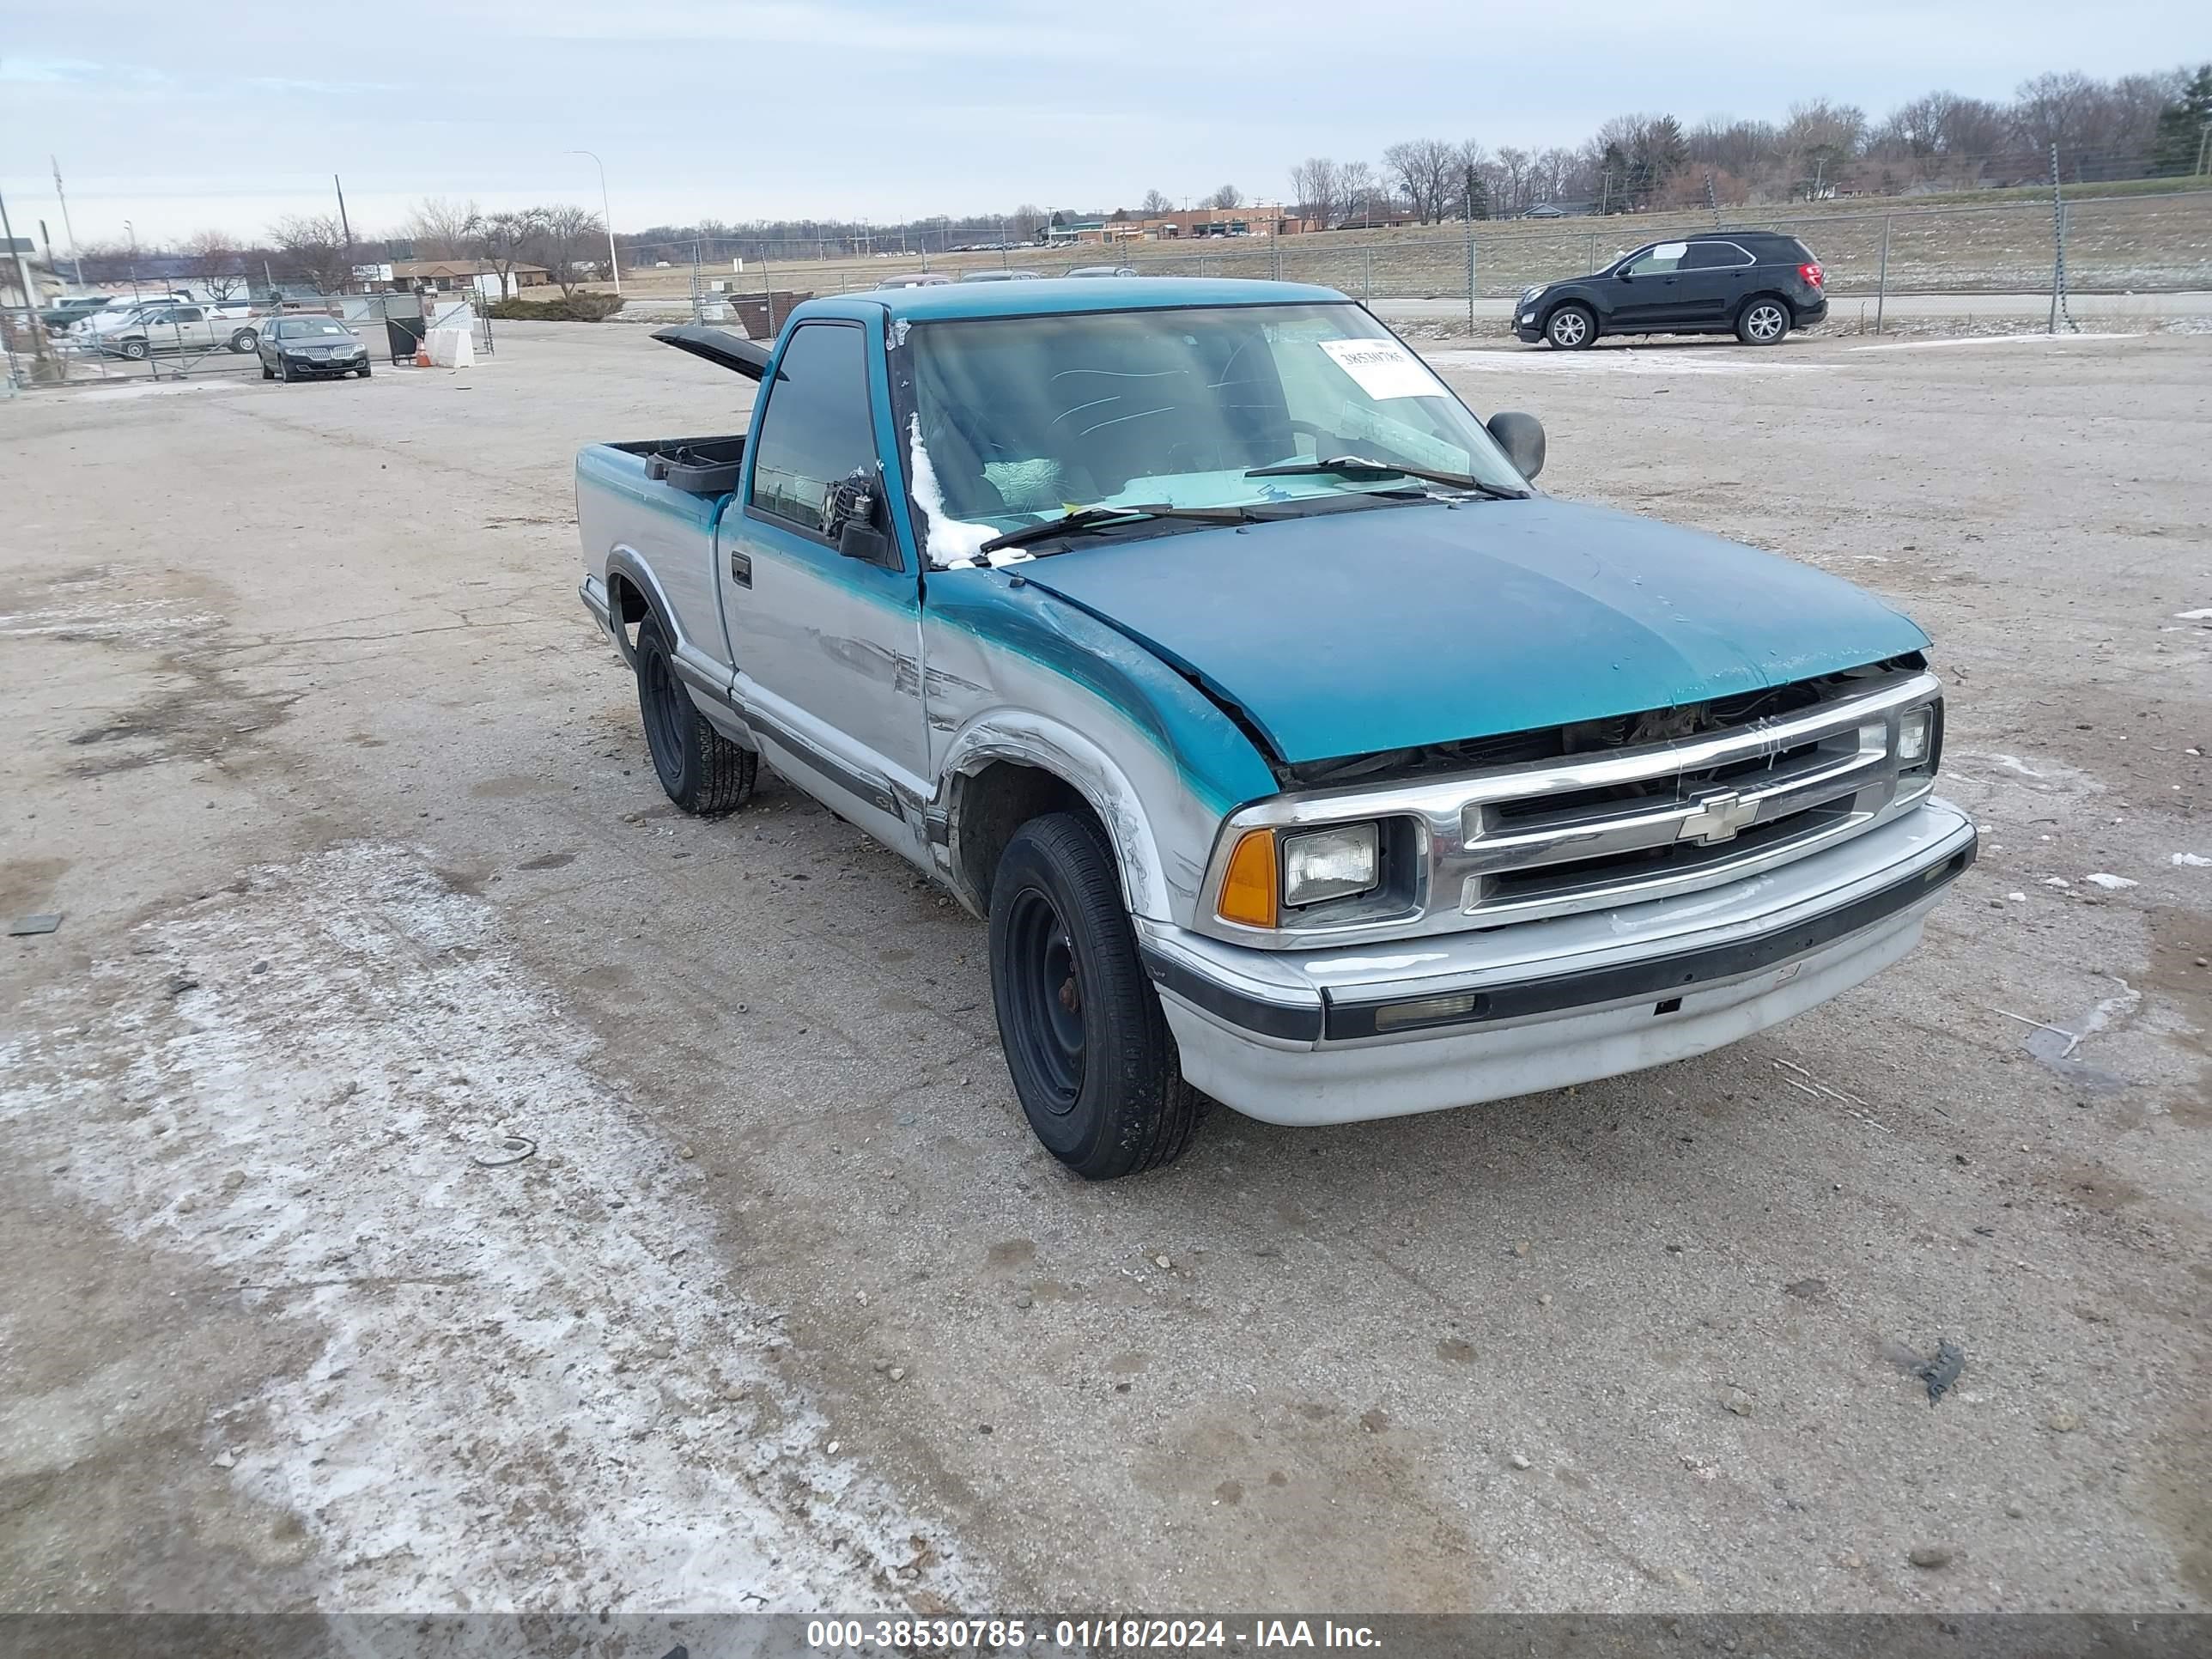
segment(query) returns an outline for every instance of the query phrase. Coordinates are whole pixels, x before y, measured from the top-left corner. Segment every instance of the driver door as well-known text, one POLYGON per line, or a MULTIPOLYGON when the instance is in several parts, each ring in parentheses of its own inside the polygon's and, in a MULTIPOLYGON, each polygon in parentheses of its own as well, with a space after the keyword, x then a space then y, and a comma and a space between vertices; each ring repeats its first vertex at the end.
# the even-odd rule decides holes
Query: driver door
POLYGON ((1681 296, 1680 268, 1689 249, 1685 242, 1660 243, 1634 256, 1616 275, 1617 297, 1608 325, 1618 329, 1662 327, 1680 319, 1681 296))
POLYGON ((717 542, 718 573, 734 661, 736 698, 773 763, 853 822, 911 856, 927 857, 917 804, 928 794, 918 568, 891 529, 878 459, 890 440, 888 390, 878 325, 826 319, 793 330, 763 386, 766 404, 750 443, 741 497, 724 514, 717 542))

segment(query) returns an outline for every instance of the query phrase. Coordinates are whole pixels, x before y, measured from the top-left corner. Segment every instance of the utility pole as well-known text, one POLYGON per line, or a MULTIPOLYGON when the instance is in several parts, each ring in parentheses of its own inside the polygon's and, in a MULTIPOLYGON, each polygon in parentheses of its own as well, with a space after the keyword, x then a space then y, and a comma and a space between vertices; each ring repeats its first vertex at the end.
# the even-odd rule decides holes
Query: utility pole
POLYGON ((81 288, 85 285, 81 260, 75 240, 63 187, 63 182, 57 159, 49 154, 57 193, 64 222, 65 235, 69 244, 77 285, 81 288))
POLYGON ((2199 176, 2212 171, 2212 120, 2208 120, 2202 127, 2199 149, 2195 171, 2199 176))
POLYGON ((351 243, 349 226, 341 181, 335 173, 333 178, 341 218, 342 233, 344 248, 349 252, 351 243))
POLYGON ((26 308, 26 331, 31 337, 33 354, 40 366, 40 379, 46 378, 49 362, 46 329, 38 318, 38 296, 33 284, 28 264, 24 253, 15 246, 3 198, 0 198, 0 237, 4 237, 15 263, 17 281, 21 285, 26 308))

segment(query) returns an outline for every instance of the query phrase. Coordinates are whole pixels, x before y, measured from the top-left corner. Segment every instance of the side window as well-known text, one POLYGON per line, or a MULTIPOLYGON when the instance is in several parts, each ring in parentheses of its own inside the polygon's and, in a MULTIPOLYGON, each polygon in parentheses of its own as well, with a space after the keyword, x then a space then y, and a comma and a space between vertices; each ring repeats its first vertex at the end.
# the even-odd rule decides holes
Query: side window
POLYGON ((203 310, 198 307, 179 307, 172 314, 172 320, 179 324, 197 323, 203 320, 203 310))
POLYGON ((1629 275, 1640 276, 1671 273, 1680 268, 1689 246, 1686 243, 1674 242, 1658 245, 1636 258, 1627 268, 1629 275))
POLYGON ((1751 257, 1735 244, 1723 242, 1703 242, 1692 245, 1682 268, 1687 270, 1719 270, 1745 267, 1753 263, 1751 257))
POLYGON ((817 535, 823 532, 825 497, 833 485, 860 468, 872 477, 877 459, 868 401, 863 328, 839 324, 802 325, 785 349, 769 392, 755 456, 751 506, 817 535))

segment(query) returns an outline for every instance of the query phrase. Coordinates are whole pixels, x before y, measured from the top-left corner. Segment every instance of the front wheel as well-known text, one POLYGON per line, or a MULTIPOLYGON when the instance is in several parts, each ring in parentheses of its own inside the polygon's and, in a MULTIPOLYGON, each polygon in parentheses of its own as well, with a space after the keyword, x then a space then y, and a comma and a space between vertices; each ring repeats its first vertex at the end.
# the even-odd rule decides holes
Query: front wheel
POLYGON ((129 340, 123 343, 119 348, 122 356, 136 361, 144 361, 149 355, 149 347, 148 342, 142 340, 129 340))
POLYGON ((758 756, 717 732, 697 708, 675 672, 672 649, 658 618, 650 616, 640 625, 635 655, 641 713, 656 773, 669 799, 685 811, 702 816, 720 816, 737 809, 752 794, 757 780, 758 756))
POLYGON ((1557 349, 1575 349, 1588 347, 1597 335, 1594 314, 1583 306, 1569 304, 1559 307, 1553 313, 1547 325, 1546 334, 1550 344, 1557 349))
POLYGON ((294 377, 290 363, 280 356, 276 378, 281 382, 289 384, 293 380, 294 377))
POLYGON ((1753 300, 1739 314, 1735 330, 1739 340, 1748 345, 1770 345, 1780 342, 1791 328, 1791 316, 1787 306, 1778 300, 1764 297, 1753 300))
POLYGON ((1141 966, 1110 851, 1095 820, 1064 811, 1031 820, 1015 833, 998 863, 990 903, 991 975, 997 1022, 1012 1081, 1034 1133, 1054 1156, 1087 1180, 1114 1178, 1170 1164, 1190 1145, 1205 1101, 1182 1077, 1178 1053, 1158 1000, 1141 966))

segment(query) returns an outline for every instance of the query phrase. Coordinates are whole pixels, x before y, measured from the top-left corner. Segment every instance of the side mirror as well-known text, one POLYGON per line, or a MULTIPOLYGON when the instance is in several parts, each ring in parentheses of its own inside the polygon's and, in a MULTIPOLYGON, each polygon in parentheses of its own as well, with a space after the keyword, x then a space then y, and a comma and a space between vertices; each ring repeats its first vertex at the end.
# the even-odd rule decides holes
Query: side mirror
POLYGON ((1632 272, 1626 267, 1615 273, 1619 281, 1628 282, 1632 280, 1632 272))
POLYGON ((860 520, 848 520, 838 532, 838 550, 841 556, 881 567, 892 568, 895 564, 889 538, 884 532, 860 520))
POLYGON ((866 469, 858 469, 831 486, 824 502, 823 532, 836 541, 841 556, 888 568, 893 562, 890 537, 878 526, 879 506, 874 479, 866 469))
POLYGON ((1486 427, 1523 477, 1533 481, 1543 469, 1547 453, 1547 440, 1542 424, 1535 416, 1523 412, 1504 411, 1492 416, 1486 427))

